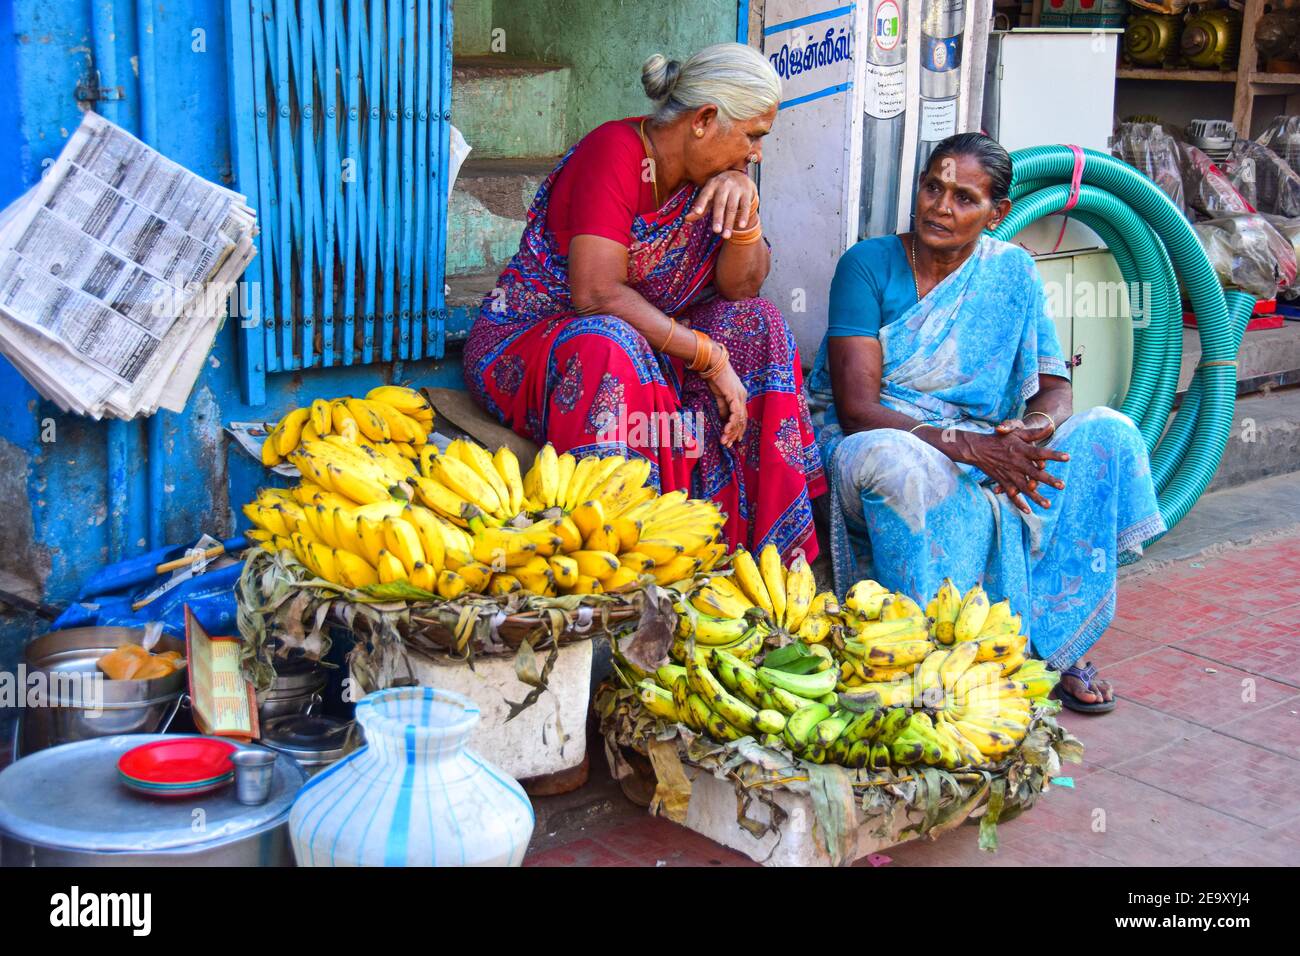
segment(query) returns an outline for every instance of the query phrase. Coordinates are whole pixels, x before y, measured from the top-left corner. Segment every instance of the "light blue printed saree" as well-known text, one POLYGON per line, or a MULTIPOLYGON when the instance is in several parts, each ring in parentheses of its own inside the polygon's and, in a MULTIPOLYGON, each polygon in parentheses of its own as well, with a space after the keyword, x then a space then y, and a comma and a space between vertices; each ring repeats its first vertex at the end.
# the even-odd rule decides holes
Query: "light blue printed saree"
MULTIPOLYGON (((989 478, 971 465, 958 464, 913 434, 889 428, 844 435, 835 414, 824 339, 807 386, 818 442, 831 483, 830 522, 836 589, 841 595, 855 581, 868 576, 925 604, 948 576, 962 592, 981 581, 993 601, 1009 598, 1014 612, 1021 614, 1035 654, 1060 669, 1075 663, 1102 634, 1114 616, 1117 570, 1121 555, 1140 552, 1142 542, 1163 531, 1143 440, 1130 418, 1105 407, 1082 412, 1063 423, 1048 445, 1069 454, 1069 462, 1048 462, 1048 471, 1065 482, 1063 492, 1042 484, 1038 491, 1052 503, 1047 510, 1029 501, 1032 514, 1024 515, 1002 495, 993 495, 989 478)), ((1024 402, 1039 390, 1039 374, 1069 376, 1033 259, 1018 247, 984 235, 967 261, 901 316, 884 316, 879 338, 884 355, 880 403, 924 423, 988 433, 1001 421, 1024 414, 1024 402)))

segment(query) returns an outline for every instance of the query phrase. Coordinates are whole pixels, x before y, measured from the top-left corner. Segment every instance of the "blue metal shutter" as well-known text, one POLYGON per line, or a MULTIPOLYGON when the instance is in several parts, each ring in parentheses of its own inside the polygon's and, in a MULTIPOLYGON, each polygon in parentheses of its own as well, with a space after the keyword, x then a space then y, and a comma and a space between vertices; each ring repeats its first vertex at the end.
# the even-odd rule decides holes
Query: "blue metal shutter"
POLYGON ((451 0, 229 0, 231 124, 238 186, 260 215, 259 253, 249 270, 252 293, 244 295, 240 331, 244 399, 252 405, 264 400, 264 373, 443 356, 445 321, 444 277, 451 66, 451 0))

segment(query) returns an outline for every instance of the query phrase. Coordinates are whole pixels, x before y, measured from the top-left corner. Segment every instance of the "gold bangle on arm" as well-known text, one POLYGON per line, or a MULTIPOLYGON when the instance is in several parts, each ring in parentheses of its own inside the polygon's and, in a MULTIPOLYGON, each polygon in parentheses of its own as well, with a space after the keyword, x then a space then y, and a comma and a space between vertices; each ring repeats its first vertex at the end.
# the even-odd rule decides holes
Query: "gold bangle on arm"
POLYGON ((1026 414, 1026 418, 1033 415, 1040 415, 1047 419, 1051 427, 1053 433, 1055 433, 1057 427, 1055 422, 1051 416, 1047 413, 1039 410, 1034 410, 1026 414))
POLYGON ((658 351, 661 353, 665 353, 670 345, 677 328, 677 324, 673 319, 669 318, 669 331, 658 351))

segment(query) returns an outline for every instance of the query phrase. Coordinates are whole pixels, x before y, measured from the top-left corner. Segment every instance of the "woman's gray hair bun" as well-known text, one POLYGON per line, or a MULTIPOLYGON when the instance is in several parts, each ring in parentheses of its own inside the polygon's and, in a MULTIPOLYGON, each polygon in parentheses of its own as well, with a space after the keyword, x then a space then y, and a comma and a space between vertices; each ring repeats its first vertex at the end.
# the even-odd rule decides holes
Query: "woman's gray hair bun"
POLYGON ((736 120, 747 120, 775 109, 779 106, 781 94, 780 79, 770 62, 757 49, 737 43, 720 43, 700 50, 684 62, 670 61, 660 54, 649 56, 642 68, 642 82, 646 93, 656 106, 652 116, 656 123, 665 124, 708 104, 716 106, 723 124, 736 120))
POLYGON ((642 69, 642 85, 647 96, 656 103, 666 100, 673 92, 681 73, 681 63, 676 60, 669 60, 661 54, 657 53, 650 56, 644 63, 642 69))

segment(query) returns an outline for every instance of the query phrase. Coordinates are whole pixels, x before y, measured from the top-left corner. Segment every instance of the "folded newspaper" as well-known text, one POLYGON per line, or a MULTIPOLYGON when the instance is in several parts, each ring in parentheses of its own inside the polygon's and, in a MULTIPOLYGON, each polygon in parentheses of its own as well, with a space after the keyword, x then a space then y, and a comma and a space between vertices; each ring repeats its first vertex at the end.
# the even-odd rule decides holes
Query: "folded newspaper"
POLYGON ((68 413, 127 419, 164 409, 182 411, 226 314, 226 302, 253 255, 257 221, 244 196, 205 180, 173 162, 101 116, 89 112, 40 182, 0 214, 0 350, 40 393, 68 413))

